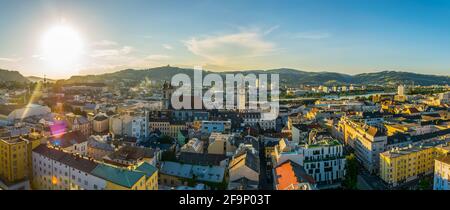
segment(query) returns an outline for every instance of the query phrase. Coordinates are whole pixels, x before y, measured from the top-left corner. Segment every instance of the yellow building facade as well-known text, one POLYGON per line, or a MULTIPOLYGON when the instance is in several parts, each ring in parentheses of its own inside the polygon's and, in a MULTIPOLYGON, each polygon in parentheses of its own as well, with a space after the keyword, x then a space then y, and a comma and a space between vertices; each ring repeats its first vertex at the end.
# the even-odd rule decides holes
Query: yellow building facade
POLYGON ((445 146, 439 145, 437 146, 412 146, 403 148, 395 149, 381 153, 380 156, 380 176, 385 182, 394 187, 432 173, 434 169, 434 160, 438 157, 445 155, 449 152, 449 148, 445 146))
POLYGON ((12 183, 25 179, 27 176, 27 164, 28 160, 27 153, 27 142, 20 138, 12 138, 8 139, 0 139, 0 176, 3 181, 7 182, 12 183))
POLYGON ((168 135, 169 136, 173 138, 177 138, 178 134, 179 131, 182 130, 186 130, 187 128, 186 124, 170 124, 169 128, 168 135))
POLYGON ((32 149, 40 145, 41 141, 39 138, 41 136, 35 136, 31 135, 28 137, 11 137, 0 139, 0 178, 5 182, 9 183, 13 183, 25 180, 31 176, 31 169, 32 165, 31 156, 32 149))

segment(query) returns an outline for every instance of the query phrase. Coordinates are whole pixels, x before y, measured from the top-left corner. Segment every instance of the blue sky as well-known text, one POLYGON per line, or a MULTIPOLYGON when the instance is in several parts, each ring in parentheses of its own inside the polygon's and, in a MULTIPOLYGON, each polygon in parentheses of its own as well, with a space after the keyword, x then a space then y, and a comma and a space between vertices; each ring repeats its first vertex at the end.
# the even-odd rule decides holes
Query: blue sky
POLYGON ((265 69, 286 67, 310 71, 333 71, 351 74, 388 70, 394 70, 449 75, 450 59, 450 1, 416 0, 312 0, 308 1, 266 0, 167 0, 163 1, 143 0, 97 0, 93 1, 43 0, 28 1, 0 0, 0 29, 0 67, 20 71, 24 74, 41 76, 46 73, 49 77, 63 78, 75 74, 92 74, 109 72, 126 68, 143 68, 167 65, 186 67, 202 66, 207 69, 216 70, 265 69), (41 56, 41 36, 53 26, 59 24, 63 19, 83 40, 83 52, 76 64, 56 67, 49 66, 41 56))

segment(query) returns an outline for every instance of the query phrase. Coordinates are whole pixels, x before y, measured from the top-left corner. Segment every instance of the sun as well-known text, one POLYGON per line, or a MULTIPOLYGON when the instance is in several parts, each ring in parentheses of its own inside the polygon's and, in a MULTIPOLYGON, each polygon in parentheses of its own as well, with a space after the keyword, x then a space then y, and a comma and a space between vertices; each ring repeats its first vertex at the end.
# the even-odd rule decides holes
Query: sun
POLYGON ((80 57, 82 53, 83 49, 83 43, 81 38, 78 32, 74 29, 67 25, 58 25, 49 29, 43 36, 42 43, 43 59, 51 65, 57 67, 68 67, 76 63, 80 57))

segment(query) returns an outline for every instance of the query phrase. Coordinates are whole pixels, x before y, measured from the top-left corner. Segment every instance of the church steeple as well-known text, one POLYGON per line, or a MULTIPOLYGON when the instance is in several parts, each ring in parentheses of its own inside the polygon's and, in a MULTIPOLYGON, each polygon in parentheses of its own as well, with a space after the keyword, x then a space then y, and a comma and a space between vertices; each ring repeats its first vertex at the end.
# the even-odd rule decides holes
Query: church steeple
POLYGON ((168 82, 166 81, 164 81, 162 92, 163 92, 163 96, 164 108, 166 109, 170 109, 171 107, 171 100, 172 94, 174 90, 173 86, 168 82))

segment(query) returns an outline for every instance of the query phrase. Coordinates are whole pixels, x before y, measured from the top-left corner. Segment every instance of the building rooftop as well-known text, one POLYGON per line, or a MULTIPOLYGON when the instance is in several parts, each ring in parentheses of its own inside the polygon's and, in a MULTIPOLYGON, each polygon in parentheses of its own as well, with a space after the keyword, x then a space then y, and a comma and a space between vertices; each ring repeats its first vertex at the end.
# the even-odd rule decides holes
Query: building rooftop
POLYGON ((114 152, 115 150, 113 146, 112 145, 102 141, 100 141, 93 136, 90 136, 88 142, 88 147, 93 148, 94 148, 106 151, 114 152))
POLYGON ((92 170, 92 174, 106 180, 124 187, 130 188, 135 185, 135 183, 141 179, 142 177, 146 175, 144 172, 133 171, 131 170, 119 168, 107 165, 99 164, 96 168, 92 170))
POLYGON ((53 145, 58 147, 65 148, 69 147, 75 144, 79 144, 87 141, 89 139, 79 131, 74 131, 72 132, 65 133, 60 136, 53 136, 49 138, 49 143, 53 145))
POLYGON ((104 115, 98 115, 93 119, 96 121, 103 121, 108 119, 108 117, 104 115))
POLYGON ((185 178, 192 178, 192 172, 191 174, 192 165, 188 164, 184 164, 175 162, 167 161, 163 161, 160 167, 160 172, 164 174, 180 177, 185 178))
POLYGON ((343 144, 336 139, 332 138, 323 138, 325 139, 321 139, 316 141, 311 144, 307 145, 307 146, 311 148, 312 147, 329 146, 336 146, 341 145, 343 144))
POLYGON ((2 141, 8 144, 15 144, 26 141, 23 138, 19 137, 3 137, 5 138, 1 138, 0 141, 2 141))
POLYGON ((385 135, 377 128, 372 126, 369 126, 368 130, 367 128, 367 133, 372 136, 375 137, 381 136, 385 135))
POLYGON ((216 132, 212 132, 209 137, 210 144, 211 143, 215 141, 228 141, 231 136, 230 134, 224 134, 216 132))
POLYGON ((447 164, 450 165, 450 155, 447 155, 442 157, 436 158, 436 160, 447 164))
POLYGON ((215 182, 218 183, 223 181, 225 173, 225 168, 220 166, 203 166, 193 165, 192 167, 192 171, 193 175, 195 175, 196 180, 211 182, 215 182))
POLYGON ((215 165, 219 166, 222 161, 227 159, 226 155, 220 154, 198 153, 186 152, 181 152, 179 157, 179 161, 183 163, 189 164, 202 165, 207 166, 211 165, 215 165))
POLYGON ((158 169, 154 166, 148 163, 144 162, 134 170, 145 173, 147 177, 151 177, 154 173, 158 171, 158 169))
POLYGON ((195 180, 211 182, 222 182, 224 178, 225 168, 220 166, 204 166, 185 164, 170 161, 166 161, 161 164, 160 171, 161 173, 173 176, 192 179, 195 178, 195 180))
POLYGON ((278 190, 284 190, 289 189, 293 186, 297 186, 302 183, 307 183, 314 184, 315 180, 309 175, 305 171, 302 166, 290 160, 287 160, 275 168, 275 176, 276 186, 278 190))
POLYGON ((312 129, 318 129, 322 127, 319 124, 315 123, 308 124, 302 123, 300 124, 293 124, 292 126, 301 131, 304 132, 310 131, 312 129))
POLYGON ((409 145, 408 147, 398 148, 394 148, 388 151, 386 151, 380 154, 386 157, 394 158, 398 157, 412 153, 418 152, 422 150, 428 149, 434 147, 448 143, 446 141, 438 140, 434 141, 430 141, 422 143, 415 145, 409 145))
POLYGON ((73 123, 74 124, 84 124, 89 123, 88 119, 87 118, 83 116, 78 115, 74 118, 73 123))
POLYGON ((124 146, 117 151, 109 155, 108 154, 108 158, 112 160, 117 159, 128 161, 136 161, 140 160, 144 158, 153 158, 154 156, 155 151, 153 149, 149 148, 138 147, 130 146, 124 146))
POLYGON ((45 145, 40 145, 34 149, 33 152, 34 152, 51 159, 57 161, 74 168, 84 172, 89 173, 95 168, 98 166, 98 163, 88 159, 68 153, 66 153, 60 150, 53 148, 51 148, 45 145))

